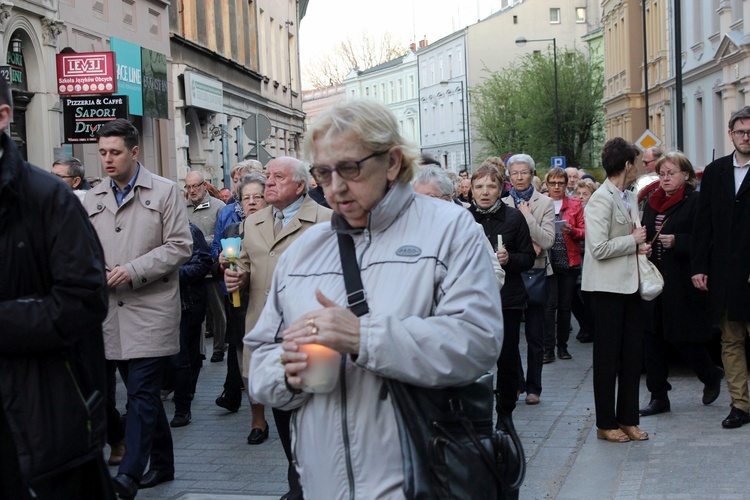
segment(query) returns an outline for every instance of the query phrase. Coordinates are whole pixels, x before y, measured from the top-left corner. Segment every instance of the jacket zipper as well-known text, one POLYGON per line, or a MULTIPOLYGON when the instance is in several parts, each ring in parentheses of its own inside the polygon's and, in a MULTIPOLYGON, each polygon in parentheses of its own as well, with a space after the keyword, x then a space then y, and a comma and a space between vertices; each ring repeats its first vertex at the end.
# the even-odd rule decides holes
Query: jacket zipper
POLYGON ((292 464, 296 467, 298 462, 297 457, 296 447, 297 441, 296 437, 297 435, 297 409, 293 410, 292 411, 290 423, 291 431, 291 435, 295 437, 291 451, 292 455, 292 464))
POLYGON ((347 405, 346 381, 345 376, 346 356, 342 356, 340 366, 341 391, 342 407, 341 421, 342 427, 342 432, 344 444, 348 483, 349 483, 349 496, 350 500, 355 500, 355 489, 353 469, 351 457, 350 441, 348 431, 347 405))
MULTIPOLYGON (((355 484, 351 454, 350 441, 348 431, 347 404, 346 378, 345 371, 347 357, 342 355, 340 365, 340 380, 342 407, 341 421, 342 427, 342 434, 345 451, 345 457, 347 473, 347 477, 349 485, 349 496, 350 500, 355 500, 355 484)), ((369 247, 371 241, 369 228, 364 229, 365 248, 360 256, 359 262, 360 268, 364 254, 369 247)))
POLYGON ((364 231, 365 247, 362 252, 359 259, 359 264, 360 268, 361 268, 364 256, 364 255, 369 248, 371 241, 371 235, 370 231, 367 227, 364 231))

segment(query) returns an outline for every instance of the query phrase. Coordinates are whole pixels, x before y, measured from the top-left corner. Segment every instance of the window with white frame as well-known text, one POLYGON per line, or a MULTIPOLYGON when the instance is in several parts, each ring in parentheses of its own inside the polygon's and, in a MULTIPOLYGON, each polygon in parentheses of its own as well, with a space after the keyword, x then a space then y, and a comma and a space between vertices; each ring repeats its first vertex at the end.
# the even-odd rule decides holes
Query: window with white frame
POLYGON ((561 22, 560 17, 560 8, 550 8, 550 23, 553 24, 558 24, 561 22))
POLYGON ((584 7, 579 7, 575 9, 576 19, 576 23, 585 23, 586 21, 586 8, 584 7))

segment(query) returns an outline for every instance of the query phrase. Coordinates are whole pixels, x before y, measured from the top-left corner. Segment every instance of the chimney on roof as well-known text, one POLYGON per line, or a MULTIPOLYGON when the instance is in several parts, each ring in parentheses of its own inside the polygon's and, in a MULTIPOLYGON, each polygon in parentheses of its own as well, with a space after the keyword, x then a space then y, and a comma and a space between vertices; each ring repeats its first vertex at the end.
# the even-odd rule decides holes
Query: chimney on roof
POLYGON ((428 43, 426 36, 419 42, 419 47, 420 49, 425 47, 429 44, 428 43))
POLYGON ((417 48, 417 47, 416 43, 412 42, 409 47, 412 52, 416 52, 417 48))

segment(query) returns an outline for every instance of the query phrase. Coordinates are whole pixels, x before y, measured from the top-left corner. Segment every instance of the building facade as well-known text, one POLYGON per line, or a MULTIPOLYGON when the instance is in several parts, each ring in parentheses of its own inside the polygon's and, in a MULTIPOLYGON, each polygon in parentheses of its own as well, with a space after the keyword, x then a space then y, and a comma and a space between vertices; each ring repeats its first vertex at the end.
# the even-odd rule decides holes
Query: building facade
POLYGON ((361 98, 378 100, 390 109, 398 121, 403 137, 409 141, 419 144, 420 129, 417 84, 417 56, 413 46, 405 55, 392 60, 362 71, 352 70, 343 82, 347 99, 361 98))
POLYGON ((462 29, 419 50, 417 54, 419 73, 420 144, 422 152, 433 156, 447 169, 456 173, 462 170, 471 170, 471 135, 469 130, 470 118, 468 104, 468 94, 466 37, 467 29, 462 29))
MULTIPOLYGON (((168 0, 135 0, 131 2, 57 0, 17 1, 12 2, 0 1, 0 39, 6 49, 5 68, 9 73, 14 100, 14 119, 10 129, 11 136, 29 162, 50 170, 54 159, 63 156, 75 156, 82 159, 88 177, 104 177, 95 143, 67 143, 63 100, 58 92, 56 57, 60 53, 106 52, 113 50, 112 42, 118 40, 131 44, 137 49, 138 55, 147 54, 149 70, 151 61, 158 62, 160 74, 166 75, 169 58, 168 0)), ((173 140, 174 136, 167 114, 171 107, 169 85, 165 75, 163 80, 149 79, 160 91, 160 108, 163 116, 155 116, 150 107, 127 110, 127 117, 136 124, 141 133, 139 158, 151 171, 176 180, 173 140)), ((139 98, 144 96, 141 78, 144 65, 126 72, 133 77, 139 98)), ((123 91, 118 78, 117 95, 123 91)))
POLYGON ((178 171, 181 180, 191 170, 201 170, 209 181, 220 187, 228 184, 230 167, 244 159, 259 159, 263 164, 278 156, 298 156, 304 121, 302 106, 298 41, 298 27, 307 7, 307 0, 274 0, 205 2, 201 0, 181 0, 179 9, 170 9, 170 32, 173 63, 172 73, 175 84, 175 101, 174 122, 178 171))
MULTIPOLYGON (((636 141, 647 128, 662 140, 666 149, 677 149, 677 104, 676 33, 674 4, 663 0, 645 0, 645 7, 639 3, 603 2, 603 26, 605 33, 605 67, 607 74, 605 97, 606 129, 607 137, 621 136, 636 141), (645 65, 643 52, 644 24, 646 45, 645 65), (646 79, 648 83, 648 108, 645 102, 646 79)), ((743 22, 747 3, 741 1, 681 2, 680 27, 681 106, 683 114, 683 150, 699 170, 713 159, 730 153, 734 149, 727 134, 727 125, 731 113, 750 103, 747 94, 750 90, 750 52, 749 33, 743 22)))
POLYGON ((327 109, 346 99, 346 86, 343 84, 302 91, 302 107, 305 114, 305 125, 307 130, 318 115, 327 109))
MULTIPOLYGON (((714 159, 732 153, 733 146, 727 133, 731 113, 750 104, 750 26, 745 26, 743 20, 747 17, 750 21, 750 3, 734 0, 729 1, 695 2, 683 2, 682 11, 683 108, 684 112, 684 151, 698 168, 702 168, 714 159)), ((671 126, 664 131, 667 144, 671 147, 677 147, 671 126)), ((673 93, 676 82, 671 78, 667 83, 673 93)))
MULTIPOLYGON (((534 0, 504 0, 500 10, 467 28, 467 74, 469 89, 479 84, 488 76, 488 72, 502 71, 519 57, 531 53, 539 53, 553 50, 553 38, 558 49, 575 47, 585 52, 589 46, 584 37, 597 30, 600 25, 601 9, 598 0, 582 0, 573 2, 569 0, 534 0), (518 38, 523 38, 528 41, 524 44, 516 44, 518 38)), ((471 138, 477 152, 484 149, 482 141, 477 135, 471 138)), ((494 153, 502 158, 508 151, 498 151, 494 153)), ((481 163, 482 159, 474 157, 473 161, 481 163)), ((469 96, 469 111, 471 111, 471 96, 469 96)))

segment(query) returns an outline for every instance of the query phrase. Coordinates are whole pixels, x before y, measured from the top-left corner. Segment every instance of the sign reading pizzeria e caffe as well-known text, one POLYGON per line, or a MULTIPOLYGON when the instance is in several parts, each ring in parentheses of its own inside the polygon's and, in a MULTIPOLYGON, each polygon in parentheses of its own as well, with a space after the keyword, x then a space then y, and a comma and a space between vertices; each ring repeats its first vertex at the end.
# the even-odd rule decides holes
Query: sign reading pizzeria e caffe
POLYGON ((91 52, 89 53, 71 53, 57 54, 57 90, 60 95, 113 93, 117 91, 117 84, 115 68, 115 58, 113 52, 91 52))
POLYGON ((96 142, 95 133, 105 123, 120 118, 128 119, 128 96, 114 95, 110 96, 62 97, 64 124, 64 143, 81 143, 96 142))

